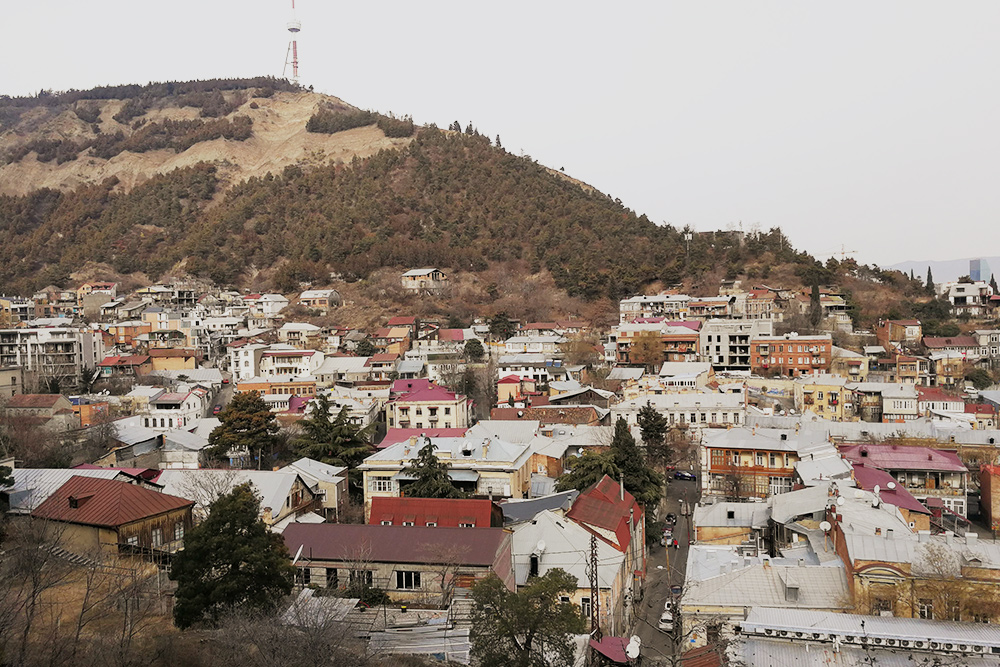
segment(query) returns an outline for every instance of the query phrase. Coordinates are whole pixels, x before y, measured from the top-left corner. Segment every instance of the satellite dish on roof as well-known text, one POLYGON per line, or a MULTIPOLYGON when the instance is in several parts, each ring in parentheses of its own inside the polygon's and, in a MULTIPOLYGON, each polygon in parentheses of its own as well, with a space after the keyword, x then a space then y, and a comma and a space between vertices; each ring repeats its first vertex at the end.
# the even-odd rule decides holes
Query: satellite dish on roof
POLYGON ((300 558, 302 552, 304 548, 304 544, 298 548, 298 549, 293 559, 292 564, 294 566, 299 558, 300 558))
POLYGON ((839 496, 837 499, 837 505, 839 506, 843 506, 846 502, 846 498, 842 497, 844 496, 839 496))
POLYGON ((539 540, 536 546, 536 551, 539 555, 540 554, 544 552, 547 546, 544 540, 539 540))
POLYGON ((881 490, 879 485, 877 484, 876 484, 873 489, 873 493, 877 495, 880 491, 881 490))
POLYGON ((630 660, 634 660, 639 657, 640 649, 640 637, 633 635, 625 648, 626 655, 630 660))
POLYGON ((896 485, 895 482, 891 482, 891 481, 887 483, 887 488, 891 490, 895 489, 896 485))
POLYGON ((822 521, 819 525, 820 529, 824 531, 825 532, 829 532, 827 531, 831 530, 832 526, 828 521, 822 521))

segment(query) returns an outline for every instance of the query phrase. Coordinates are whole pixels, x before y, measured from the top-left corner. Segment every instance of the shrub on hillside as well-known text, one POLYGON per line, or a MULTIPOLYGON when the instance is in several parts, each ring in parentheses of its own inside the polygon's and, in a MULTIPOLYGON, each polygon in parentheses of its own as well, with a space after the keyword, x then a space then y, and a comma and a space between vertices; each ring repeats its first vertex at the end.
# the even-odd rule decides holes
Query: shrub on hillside
POLYGON ((379 128, 382 130, 386 137, 395 138, 400 138, 409 137, 413 135, 415 128, 412 118, 408 116, 398 119, 392 116, 379 115, 377 123, 379 128))
POLYGON ((347 130, 374 124, 378 121, 376 114, 363 110, 340 112, 327 109, 319 109, 308 121, 306 126, 307 132, 331 134, 347 130))

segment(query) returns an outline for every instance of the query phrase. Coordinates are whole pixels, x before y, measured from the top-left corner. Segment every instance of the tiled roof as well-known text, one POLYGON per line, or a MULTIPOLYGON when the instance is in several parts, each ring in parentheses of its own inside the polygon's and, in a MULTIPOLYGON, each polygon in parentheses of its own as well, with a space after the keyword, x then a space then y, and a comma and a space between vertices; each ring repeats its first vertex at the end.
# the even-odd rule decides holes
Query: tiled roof
POLYGON ((33 517, 80 524, 107 527, 116 527, 170 511, 192 506, 194 501, 160 493, 121 481, 81 476, 73 476, 31 513, 33 517))
POLYGON ((391 327, 396 326, 410 326, 416 323, 416 319, 414 316, 396 316, 388 319, 387 325, 391 327))
POLYGON ((454 401, 458 399, 458 395, 442 387, 436 385, 432 385, 425 388, 400 396, 396 401, 401 403, 404 402, 425 402, 448 401, 454 401))
POLYGON ((940 337, 929 337, 925 336, 923 339, 924 346, 928 348, 967 347, 979 347, 975 339, 970 336, 940 337))
POLYGON ((113 356, 107 357, 97 365, 101 367, 124 366, 136 366, 149 362, 149 356, 145 355, 127 355, 125 356, 113 356))
POLYGON ((296 554, 301 546, 303 558, 310 560, 357 561, 359 549, 363 549, 365 559, 372 562, 393 563, 434 563, 442 560, 434 554, 460 554, 461 564, 467 566, 491 566, 508 536, 503 528, 448 528, 409 526, 388 526, 359 524, 291 524, 284 531, 282 536, 291 554, 296 554))

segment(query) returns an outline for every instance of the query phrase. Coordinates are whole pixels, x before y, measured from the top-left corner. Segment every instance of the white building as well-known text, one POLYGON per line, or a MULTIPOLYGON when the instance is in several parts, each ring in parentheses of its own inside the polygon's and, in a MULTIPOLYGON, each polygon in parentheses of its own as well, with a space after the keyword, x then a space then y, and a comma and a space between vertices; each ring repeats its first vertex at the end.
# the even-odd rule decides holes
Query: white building
POLYGON ((771 320, 736 321, 714 319, 706 321, 699 333, 699 350, 701 360, 711 363, 715 371, 749 371, 751 367, 751 340, 758 336, 770 336, 773 332, 773 324, 771 320))
POLYGON ((8 329, 0 330, 0 367, 16 366, 45 378, 54 378, 69 386, 75 386, 80 382, 85 371, 92 371, 106 357, 102 335, 96 330, 66 326, 48 327, 8 329))
POLYGON ((625 401, 612 406, 612 421, 623 417, 630 426, 637 425, 639 411, 648 403, 667 418, 669 424, 684 424, 691 427, 702 427, 710 425, 722 425, 739 426, 746 422, 745 394, 695 393, 669 393, 658 395, 648 395, 625 401))

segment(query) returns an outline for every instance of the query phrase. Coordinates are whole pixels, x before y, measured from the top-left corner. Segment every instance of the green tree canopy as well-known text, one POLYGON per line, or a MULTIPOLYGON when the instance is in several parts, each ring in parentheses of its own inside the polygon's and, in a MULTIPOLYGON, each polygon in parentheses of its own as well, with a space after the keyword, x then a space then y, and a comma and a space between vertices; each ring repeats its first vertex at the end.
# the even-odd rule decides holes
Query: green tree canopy
POLYGON ((476 362, 481 361, 485 355, 485 350, 480 340, 473 338, 466 342, 464 349, 465 356, 470 360, 476 362))
MULTIPOLYGON (((978 390, 985 390, 993 384, 993 379, 989 372, 981 368, 974 368, 965 374, 965 379, 973 384, 974 387, 978 390)), ((0 468, 0 472, 2 472, 2 468, 0 468)))
POLYGON ((331 419, 331 403, 328 395, 322 394, 316 398, 309 416, 297 422, 302 428, 302 433, 292 444, 293 449, 298 456, 314 459, 331 465, 347 467, 352 490, 356 492, 361 490, 361 477, 357 468, 373 450, 369 439, 375 427, 371 425, 362 428, 350 421, 348 407, 343 408, 331 419))
POLYGON ((215 623, 224 613, 232 610, 273 611, 282 598, 292 591, 294 570, 286 547, 280 535, 271 532, 259 518, 260 502, 247 482, 212 502, 208 519, 188 531, 183 549, 175 554, 169 576, 177 582, 174 611, 175 623, 182 629, 201 622, 215 623))
POLYGON ((663 477, 647 464, 646 460, 631 434, 627 423, 623 418, 619 418, 616 423, 610 450, 613 456, 614 463, 620 470, 624 479, 625 489, 633 495, 639 504, 646 508, 654 509, 659 501, 662 493, 663 483, 663 477))
POLYGON ((404 488, 405 495, 409 497, 436 498, 460 498, 464 495, 453 485, 448 474, 448 465, 438 459, 434 453, 434 447, 429 438, 425 445, 419 450, 418 455, 402 472, 416 478, 413 482, 408 483, 404 488))
POLYGON ((497 340, 505 340, 511 337, 515 334, 515 329, 506 312, 499 312, 494 317, 489 320, 489 327, 491 335, 497 340))
POLYGON ((372 356, 376 353, 376 349, 373 343, 369 339, 364 339, 358 343, 355 349, 356 356, 368 357, 372 356))
POLYGON ((646 457, 652 462, 660 464, 666 463, 672 454, 667 445, 666 435, 669 427, 669 423, 664 415, 657 410, 648 402, 638 411, 637 420, 640 427, 646 457))
POLYGON ((818 283, 813 283, 811 291, 810 304, 810 322, 813 327, 818 327, 823 319, 820 295, 818 283))
POLYGON ((932 275, 932 271, 930 266, 928 266, 926 280, 926 285, 925 285, 927 293, 932 295, 935 294, 935 286, 932 275))
POLYGON ((209 435, 208 446, 205 451, 208 457, 219 460, 229 457, 229 452, 242 453, 242 461, 249 462, 253 456, 261 456, 272 451, 277 442, 275 435, 279 429, 274 413, 272 413, 259 392, 238 392, 227 407, 219 414, 220 424, 209 435))
POLYGON ((534 578, 516 592, 509 591, 500 579, 493 575, 477 583, 472 590, 473 605, 471 638, 472 642, 472 654, 481 667, 567 667, 573 664, 575 650, 570 635, 585 632, 585 622, 576 605, 560 602, 559 597, 576 590, 580 585, 576 578, 561 569, 556 568, 548 571, 544 576, 534 578))
POLYGON ((620 479, 621 472, 615 463, 612 451, 598 452, 587 448, 581 457, 569 459, 568 463, 570 470, 558 478, 556 485, 556 490, 561 492, 573 489, 583 490, 597 483, 606 475, 616 480, 620 479))

